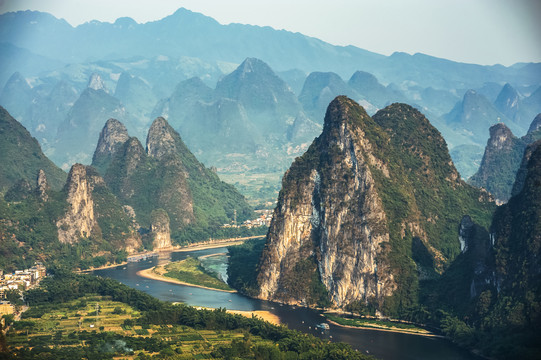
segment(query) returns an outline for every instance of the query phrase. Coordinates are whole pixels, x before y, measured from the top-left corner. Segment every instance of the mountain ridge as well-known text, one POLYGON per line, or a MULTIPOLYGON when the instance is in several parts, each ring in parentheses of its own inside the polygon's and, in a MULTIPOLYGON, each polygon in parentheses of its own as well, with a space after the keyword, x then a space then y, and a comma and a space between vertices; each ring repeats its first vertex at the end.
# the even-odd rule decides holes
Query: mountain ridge
POLYGON ((506 81, 505 77, 518 75, 522 82, 541 83, 541 72, 537 64, 510 67, 496 66, 487 66, 461 63, 417 53, 412 55, 401 53, 395 53, 388 57, 352 46, 335 46, 298 33, 258 26, 237 24, 221 25, 210 17, 181 8, 173 14, 152 22, 123 26, 95 21, 72 27, 64 21, 56 20, 55 28, 52 32, 44 31, 41 38, 24 42, 16 38, 9 29, 17 26, 26 28, 30 22, 23 19, 30 18, 36 22, 34 29, 40 26, 40 16, 47 25, 54 19, 53 15, 36 12, 8 13, 0 16, 0 37, 13 44, 52 58, 59 58, 59 49, 64 45, 72 47, 72 59, 78 61, 95 58, 97 54, 103 54, 100 59, 113 59, 123 52, 127 57, 155 53, 170 56, 180 55, 176 49, 180 48, 184 51, 183 55, 240 63, 248 55, 262 59, 278 72, 295 68, 309 72, 325 69, 337 72, 342 76, 348 77, 360 68, 373 74, 385 82, 412 80, 427 86, 441 87, 442 79, 453 82, 457 86, 461 81, 463 86, 475 80, 478 83, 490 81, 506 81), (165 31, 180 34, 176 40, 168 40, 151 35, 165 31), (211 38, 210 49, 205 53, 198 52, 196 44, 203 40, 208 43, 211 38), (48 39, 54 32, 59 41, 46 49, 48 39), (77 37, 84 35, 88 40, 86 49, 76 41, 77 37), (139 39, 138 43, 133 37, 119 44, 118 38, 131 34, 139 39), (285 48, 280 46, 261 46, 261 39, 266 39, 265 44, 287 44, 285 48), (425 68, 425 75, 428 70, 431 76, 419 76, 419 68, 425 68), (240 50, 252 47, 251 55, 240 50), (305 56, 314 51, 319 52, 318 56, 305 56), (241 41, 237 43, 230 42, 231 36, 241 41), (134 45, 138 45, 137 50, 125 51, 134 45), (179 33, 179 29, 188 29, 179 33), (96 45, 99 38, 101 45, 96 45), (305 52, 310 47, 312 52, 305 52))

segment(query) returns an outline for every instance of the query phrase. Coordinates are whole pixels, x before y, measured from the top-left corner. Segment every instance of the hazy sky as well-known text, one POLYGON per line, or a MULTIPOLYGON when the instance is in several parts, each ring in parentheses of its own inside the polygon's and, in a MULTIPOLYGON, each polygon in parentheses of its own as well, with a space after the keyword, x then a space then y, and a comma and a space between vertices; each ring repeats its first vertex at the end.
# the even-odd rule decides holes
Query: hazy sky
POLYGON ((396 50, 412 54, 418 52, 462 62, 510 65, 517 62, 541 62, 541 0, 324 0, 132 0, 0 0, 0 13, 24 9, 45 11, 66 20, 74 26, 94 19, 111 22, 119 17, 128 16, 139 22, 153 21, 165 17, 181 7, 212 17, 222 24, 237 23, 265 26, 302 33, 338 45, 352 45, 388 56, 396 50))

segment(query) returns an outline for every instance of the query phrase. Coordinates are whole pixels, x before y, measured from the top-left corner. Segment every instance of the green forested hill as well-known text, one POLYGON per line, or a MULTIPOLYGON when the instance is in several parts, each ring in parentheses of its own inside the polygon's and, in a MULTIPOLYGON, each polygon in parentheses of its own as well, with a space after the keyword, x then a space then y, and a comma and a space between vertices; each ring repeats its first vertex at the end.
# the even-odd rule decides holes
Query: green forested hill
MULTIPOLYGON (((242 195, 232 186, 221 181, 217 175, 197 160, 184 143, 177 132, 162 118, 157 118, 150 128, 145 149, 136 137, 130 138, 118 147, 108 167, 103 168, 105 181, 122 203, 132 206, 141 226, 149 227, 151 210, 162 208, 166 210, 171 220, 171 230, 174 232, 187 227, 204 229, 211 227, 215 228, 232 220, 236 210, 238 222, 246 219, 252 214, 252 210, 242 195)), ((105 140, 100 139, 98 146, 105 140)))
POLYGON ((43 154, 41 148, 36 139, 32 137, 28 131, 7 112, 4 108, 0 107, 0 192, 4 192, 22 178, 31 184, 35 184, 39 169, 44 170, 50 185, 53 189, 57 190, 61 189, 66 179, 67 174, 59 168, 43 154))

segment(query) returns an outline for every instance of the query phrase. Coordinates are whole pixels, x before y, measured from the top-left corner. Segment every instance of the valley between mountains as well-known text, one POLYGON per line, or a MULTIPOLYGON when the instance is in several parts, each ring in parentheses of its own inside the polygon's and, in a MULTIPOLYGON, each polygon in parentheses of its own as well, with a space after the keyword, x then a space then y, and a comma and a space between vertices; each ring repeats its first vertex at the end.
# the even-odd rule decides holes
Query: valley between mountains
MULTIPOLYGON (((201 358, 296 359, 370 359, 354 328, 343 337, 350 345, 332 340, 327 320, 317 312, 325 310, 332 324, 363 324, 372 320, 378 327, 412 327, 421 334, 430 331, 453 342, 463 350, 494 359, 540 359, 541 350, 541 94, 541 66, 537 63, 490 66, 458 63, 421 54, 394 53, 388 57, 353 47, 339 47, 297 33, 237 24, 223 25, 208 17, 181 9, 166 18, 141 25, 126 17, 112 24, 96 21, 75 27, 49 14, 32 11, 0 14, 0 294, 3 302, 0 329, 0 358, 33 359, 201 358), (165 295, 147 287, 134 268, 155 276, 165 275, 201 288, 201 297, 221 299, 216 309, 173 303, 172 298, 192 296, 186 286, 170 287, 165 295), (288 315, 300 321, 318 319, 318 323, 298 330, 225 311, 233 299, 288 315), (205 267, 202 255, 166 265, 163 255, 183 247, 198 255, 194 245, 223 246, 220 272, 205 267), (221 240, 247 238, 242 244, 225 246, 221 240), (106 277, 81 272, 108 268, 106 277), (37 35, 24 41, 17 33, 37 35)), ((383 355, 390 358, 407 350, 398 348, 383 355)))

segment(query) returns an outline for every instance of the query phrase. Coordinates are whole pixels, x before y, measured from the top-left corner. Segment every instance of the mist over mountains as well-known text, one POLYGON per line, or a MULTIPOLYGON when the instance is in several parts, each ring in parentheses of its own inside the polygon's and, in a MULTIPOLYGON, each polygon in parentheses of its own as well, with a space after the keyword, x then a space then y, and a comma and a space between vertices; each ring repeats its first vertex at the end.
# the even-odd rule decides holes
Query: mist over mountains
MULTIPOLYGON (((0 57, 0 103, 36 137, 49 157, 66 170, 75 162, 90 163, 100 129, 108 118, 118 118, 134 136, 144 137, 154 117, 163 116, 179 132, 190 149, 208 166, 213 166, 242 186, 239 173, 272 174, 277 180, 295 157, 300 155, 320 132, 324 113, 329 102, 338 95, 346 95, 358 102, 371 114, 394 102, 407 103, 422 111, 444 136, 461 176, 466 179, 477 171, 487 139, 489 126, 502 121, 518 136, 525 135, 534 117, 541 112, 541 64, 516 64, 510 67, 464 64, 420 54, 395 53, 385 56, 351 46, 335 46, 301 34, 264 27, 237 24, 221 25, 212 18, 181 8, 173 14, 157 21, 140 24, 129 18, 121 18, 112 23, 93 21, 75 27, 47 13, 25 11, 0 15, 0 43, 3 50, 0 57)), ((276 198, 277 181, 263 197, 276 198)), ((245 193, 259 193, 260 183, 257 188, 245 189, 245 193)))

